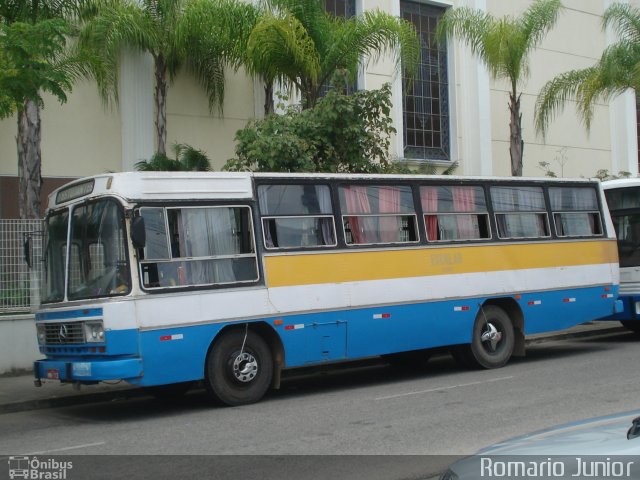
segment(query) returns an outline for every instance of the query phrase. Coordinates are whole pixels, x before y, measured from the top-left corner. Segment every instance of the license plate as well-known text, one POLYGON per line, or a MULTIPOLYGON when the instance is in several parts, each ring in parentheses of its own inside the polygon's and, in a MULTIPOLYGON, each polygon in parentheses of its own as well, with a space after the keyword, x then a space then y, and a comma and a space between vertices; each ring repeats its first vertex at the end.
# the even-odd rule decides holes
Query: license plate
POLYGON ((72 374, 77 377, 80 376, 80 377, 91 376, 92 374, 91 363, 85 362, 78 363, 72 363, 72 374))
POLYGON ((59 380, 59 370, 57 369, 47 369, 46 374, 46 378, 48 379, 55 380, 59 380))

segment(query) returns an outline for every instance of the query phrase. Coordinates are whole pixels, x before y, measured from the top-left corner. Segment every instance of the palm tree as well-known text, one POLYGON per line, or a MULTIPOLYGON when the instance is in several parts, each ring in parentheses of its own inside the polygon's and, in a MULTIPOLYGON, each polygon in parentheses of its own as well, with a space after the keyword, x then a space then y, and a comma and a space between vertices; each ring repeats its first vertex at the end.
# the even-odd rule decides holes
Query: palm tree
POLYGON ((42 180, 41 175, 41 122, 40 109, 44 106, 43 93, 50 93, 61 102, 65 102, 75 80, 79 77, 92 78, 102 84, 102 65, 97 58, 70 45, 69 39, 77 35, 72 20, 81 1, 65 0, 4 0, 0 5, 0 63, 2 70, 0 77, 0 119, 17 112, 18 132, 16 137, 18 158, 19 202, 20 217, 33 219, 40 218, 42 180))
POLYGON ((246 65, 249 71, 265 81, 268 95, 270 86, 277 80, 286 85, 295 87, 302 94, 303 108, 313 107, 321 95, 323 85, 327 84, 337 70, 344 70, 351 82, 355 80, 360 63, 367 57, 374 61, 387 52, 394 52, 397 67, 403 66, 411 76, 418 63, 420 52, 420 43, 412 24, 380 11, 368 11, 350 18, 336 17, 327 13, 319 0, 266 0, 263 4, 265 11, 248 38, 246 65))
MULTIPOLYGON (((210 108, 221 107, 224 97, 224 71, 227 66, 239 68, 244 50, 241 46, 257 19, 257 9, 248 3, 236 0, 97 0, 97 7, 86 20, 80 38, 81 45, 101 55, 112 67, 111 76, 117 78, 122 50, 128 47, 149 53, 154 60, 155 101, 156 153, 166 154, 166 106, 168 85, 183 68, 195 76, 207 92, 210 108)), ((117 96, 111 97, 102 91, 104 100, 117 100, 117 96)))
POLYGON ((494 79, 506 79, 510 84, 509 100, 510 118, 510 155, 512 176, 521 176, 524 144, 522 137, 522 116, 520 106, 520 97, 519 84, 527 78, 529 73, 528 65, 529 55, 540 43, 555 23, 562 7, 559 0, 536 0, 527 10, 517 17, 508 16, 496 18, 487 13, 464 7, 451 9, 444 14, 438 25, 438 38, 442 41, 449 35, 458 37, 470 47, 472 52, 485 64, 494 79))
POLYGON ((149 161, 143 160, 135 164, 135 169, 139 171, 211 171, 211 166, 210 161, 204 152, 186 144, 175 144, 171 147, 176 158, 170 158, 165 154, 155 153, 149 161))
POLYGON ((629 89, 633 89, 637 92, 640 87, 640 9, 627 4, 613 4, 605 12, 603 19, 603 28, 612 27, 619 37, 619 41, 606 48, 596 64, 588 68, 570 71, 559 75, 547 83, 540 91, 536 105, 535 122, 536 130, 544 136, 551 119, 562 110, 569 99, 575 99, 577 112, 588 130, 593 116, 593 105, 600 100, 607 101, 629 89))

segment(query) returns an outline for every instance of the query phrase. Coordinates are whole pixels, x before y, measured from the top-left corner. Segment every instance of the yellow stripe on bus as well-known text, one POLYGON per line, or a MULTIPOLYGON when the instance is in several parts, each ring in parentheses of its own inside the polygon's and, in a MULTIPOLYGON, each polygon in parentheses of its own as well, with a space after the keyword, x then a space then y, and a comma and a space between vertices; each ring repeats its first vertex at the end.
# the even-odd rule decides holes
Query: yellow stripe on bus
POLYGON ((617 263, 617 246, 615 240, 597 241, 498 245, 476 245, 465 247, 452 247, 361 251, 274 255, 264 257, 267 286, 272 287, 335 283, 481 272, 617 263))

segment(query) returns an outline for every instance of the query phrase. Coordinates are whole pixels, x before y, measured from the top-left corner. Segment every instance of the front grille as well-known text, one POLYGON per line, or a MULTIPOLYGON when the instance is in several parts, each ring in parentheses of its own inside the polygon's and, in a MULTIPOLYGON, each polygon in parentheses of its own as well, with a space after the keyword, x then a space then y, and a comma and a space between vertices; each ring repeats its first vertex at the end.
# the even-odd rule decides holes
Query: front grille
POLYGON ((45 324, 45 344, 80 344, 85 343, 85 338, 83 324, 82 322, 76 322, 72 323, 49 323, 45 324))

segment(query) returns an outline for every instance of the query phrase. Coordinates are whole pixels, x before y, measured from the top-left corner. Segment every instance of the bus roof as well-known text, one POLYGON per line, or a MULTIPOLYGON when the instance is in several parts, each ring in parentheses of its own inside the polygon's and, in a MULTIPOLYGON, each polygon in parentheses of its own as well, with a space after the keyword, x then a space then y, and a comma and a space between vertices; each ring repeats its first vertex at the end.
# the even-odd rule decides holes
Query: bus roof
POLYGON ((604 189, 620 188, 627 187, 640 186, 640 178, 635 177, 633 178, 624 178, 606 181, 602 184, 604 189))
POLYGON ((437 180, 445 182, 499 181, 559 183, 568 182, 594 182, 587 179, 557 179, 546 177, 483 177, 428 175, 350 174, 310 173, 263 173, 241 172, 123 172, 97 175, 76 180, 57 189, 49 195, 48 209, 53 209, 89 196, 96 197, 107 195, 115 195, 129 201, 180 200, 188 199, 197 200, 253 199, 252 179, 340 179, 344 180, 357 179, 381 180, 387 182, 394 179, 413 180, 437 180))

